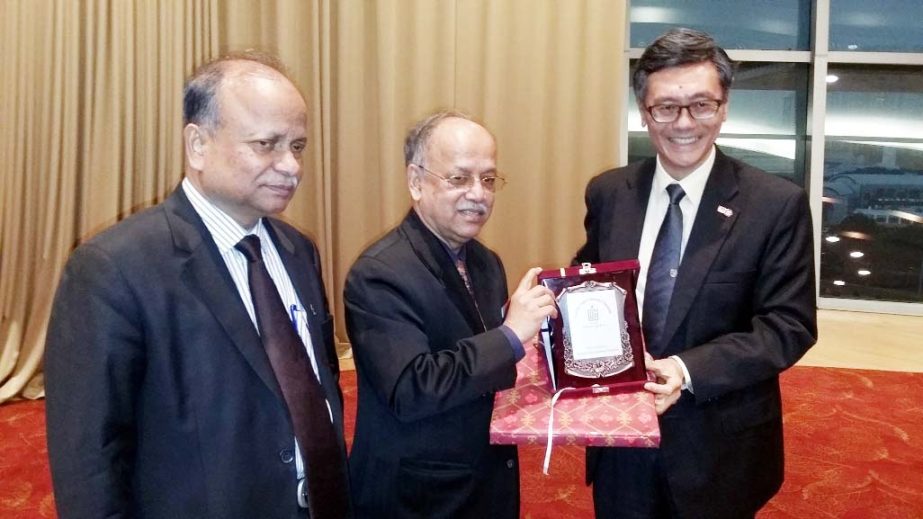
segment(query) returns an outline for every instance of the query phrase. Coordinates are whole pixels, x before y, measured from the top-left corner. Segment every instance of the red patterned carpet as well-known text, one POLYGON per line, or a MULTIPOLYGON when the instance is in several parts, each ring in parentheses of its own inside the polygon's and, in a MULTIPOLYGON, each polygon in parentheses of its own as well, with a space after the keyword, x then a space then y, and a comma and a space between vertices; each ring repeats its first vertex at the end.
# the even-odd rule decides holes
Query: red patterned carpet
MULTIPOLYGON (((923 374, 820 368, 796 367, 782 375, 787 456, 786 482, 781 491, 758 516, 762 519, 814 518, 889 519, 923 517, 923 391, 923 374)), ((45 442, 44 402, 13 402, 0 406, 0 519, 55 517, 45 442)), ((579 448, 555 448, 549 477, 541 474, 542 449, 538 448, 521 449, 522 511, 525 518, 583 519, 592 517, 592 506, 589 489, 583 485, 583 450, 579 448)), ((346 372, 343 378, 348 417, 355 416, 355 373, 346 372)), ((346 436, 351 436, 353 421, 348 419, 346 436)))

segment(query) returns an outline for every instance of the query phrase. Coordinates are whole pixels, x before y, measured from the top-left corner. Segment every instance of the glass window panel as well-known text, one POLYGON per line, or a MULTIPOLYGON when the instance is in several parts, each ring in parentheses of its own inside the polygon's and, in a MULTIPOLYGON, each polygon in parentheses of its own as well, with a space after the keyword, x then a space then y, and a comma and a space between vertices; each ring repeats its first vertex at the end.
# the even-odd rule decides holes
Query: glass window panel
POLYGON ((838 79, 828 85, 825 151, 820 294, 827 297, 912 302, 923 302, 923 68, 861 65, 830 66, 829 73, 838 79))
POLYGON ((642 48, 648 45, 662 33, 675 26, 684 26, 708 32, 726 49, 803 50, 808 50, 810 44, 811 0, 686 0, 679 2, 675 0, 631 0, 630 21, 631 47, 642 48))
MULTIPOLYGON (((773 174, 785 177, 800 185, 804 186, 806 136, 808 69, 806 64, 747 62, 739 64, 730 95, 728 116, 717 143, 723 152, 773 174)), ((630 162, 653 155, 657 152, 650 145, 646 131, 641 125, 640 114, 632 92, 628 105, 629 111, 628 125, 629 135, 628 152, 630 162)))
POLYGON ((920 22, 923 17, 923 2, 916 0, 830 0, 830 34, 829 49, 839 51, 886 51, 917 52, 923 50, 923 26, 920 22))

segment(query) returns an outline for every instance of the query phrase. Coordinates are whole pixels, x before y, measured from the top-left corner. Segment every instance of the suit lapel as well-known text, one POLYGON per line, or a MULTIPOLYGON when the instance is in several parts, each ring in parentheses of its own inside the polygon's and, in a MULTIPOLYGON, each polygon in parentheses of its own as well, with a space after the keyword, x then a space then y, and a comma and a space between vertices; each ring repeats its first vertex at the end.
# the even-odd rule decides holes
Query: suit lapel
POLYGON ((459 310, 474 333, 479 333, 486 331, 474 302, 450 257, 445 247, 431 231, 421 221, 414 210, 412 209, 401 225, 401 229, 408 239, 415 253, 426 267, 446 290, 447 296, 459 310))
POLYGON ((493 328, 501 324, 501 314, 499 306, 507 299, 507 293, 497 294, 495 288, 501 285, 495 280, 487 279, 491 266, 489 262, 493 262, 491 255, 484 247, 474 246, 470 241, 466 246, 466 264, 477 306, 475 310, 479 315, 479 325, 481 318, 486 328, 493 328))
POLYGON ((706 185, 694 222, 691 234, 685 250, 674 289, 663 333, 664 344, 669 344, 678 327, 688 313, 716 257, 734 224, 741 209, 734 200, 738 192, 737 180, 733 164, 723 153, 717 151, 714 165, 706 185))
MULTIPOLYGON (((311 258, 303 258, 298 255, 293 244, 284 233, 280 232, 275 221, 265 217, 264 222, 269 233, 272 238, 284 266, 300 301, 308 313, 308 325, 312 344, 316 352, 323 343, 322 333, 320 329, 320 323, 326 316, 322 315, 324 306, 321 301, 317 301, 314 295, 321 292, 316 276, 312 274, 316 271, 311 258)), ((319 364, 321 359, 317 359, 319 364)))
POLYGON ((224 330, 234 345, 263 382, 282 401, 283 396, 259 337, 242 302, 231 277, 207 229, 179 187, 165 202, 167 219, 173 235, 175 249, 187 254, 182 277, 192 293, 200 298, 224 330))
POLYGON ((300 302, 308 314, 307 319, 309 333, 321 384, 323 387, 336 421, 342 424, 341 405, 338 399, 337 383, 328 365, 338 360, 329 358, 321 327, 323 321, 327 318, 326 304, 316 296, 323 293, 319 278, 316 274, 319 270, 319 266, 315 265, 314 258, 299 253, 290 239, 280 229, 276 221, 270 218, 265 218, 264 223, 274 243, 300 302))
POLYGON ((653 179, 656 163, 655 159, 647 159, 636 169, 628 173, 624 179, 624 184, 619 187, 613 195, 614 201, 613 206, 612 221, 607 223, 610 227, 610 239, 606 241, 604 245, 607 249, 600 252, 600 257, 608 261, 623 259, 633 259, 638 257, 643 223, 653 179))

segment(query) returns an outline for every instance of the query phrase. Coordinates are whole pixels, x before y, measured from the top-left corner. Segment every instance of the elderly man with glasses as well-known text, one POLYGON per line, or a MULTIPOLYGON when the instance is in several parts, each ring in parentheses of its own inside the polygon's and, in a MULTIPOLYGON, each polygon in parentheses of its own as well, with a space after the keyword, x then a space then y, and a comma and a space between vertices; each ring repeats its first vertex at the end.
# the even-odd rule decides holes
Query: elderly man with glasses
POLYGON ((519 488, 517 451, 514 446, 490 446, 488 433, 495 392, 515 384, 517 362, 524 356, 523 343, 534 336, 545 318, 556 313, 551 291, 534 283, 539 268, 528 270, 511 298, 505 317, 501 310, 508 295, 504 269, 497 255, 475 240, 491 213, 495 195, 505 182, 496 170, 496 145, 493 136, 483 127, 459 112, 439 112, 419 122, 408 134, 404 148, 407 180, 413 207, 399 225, 362 254, 348 274, 345 291, 346 321, 357 367, 359 399, 350 471, 358 517, 397 518, 519 518, 519 488))
POLYGON ((637 291, 648 358, 647 366, 658 378, 644 387, 654 393, 663 438, 659 449, 596 448, 587 451, 587 477, 592 483, 597 518, 657 518, 661 517, 750 518, 778 491, 783 479, 782 418, 778 374, 796 362, 816 340, 815 282, 811 217, 806 194, 800 187, 727 156, 714 146, 727 113, 734 64, 708 34, 688 29, 673 29, 654 41, 638 60, 631 79, 642 118, 657 156, 601 174, 590 181, 586 193, 586 241, 574 261, 595 262, 639 258, 641 266, 637 291))

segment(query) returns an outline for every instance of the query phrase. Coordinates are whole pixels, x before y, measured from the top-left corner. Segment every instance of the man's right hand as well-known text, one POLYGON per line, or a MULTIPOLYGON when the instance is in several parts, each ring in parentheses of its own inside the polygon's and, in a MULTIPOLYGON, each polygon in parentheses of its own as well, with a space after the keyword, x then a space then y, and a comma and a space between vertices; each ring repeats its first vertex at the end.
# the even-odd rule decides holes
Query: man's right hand
POLYGON ((509 306, 504 324, 513 331, 523 344, 533 339, 537 334, 544 319, 548 317, 557 317, 558 313, 553 293, 546 287, 536 284, 537 275, 543 270, 537 266, 527 272, 510 298, 509 306))

